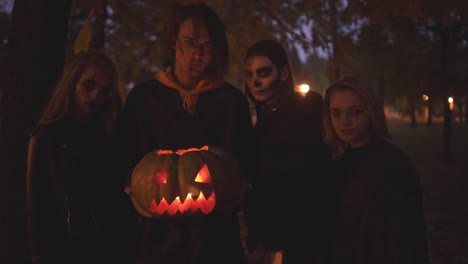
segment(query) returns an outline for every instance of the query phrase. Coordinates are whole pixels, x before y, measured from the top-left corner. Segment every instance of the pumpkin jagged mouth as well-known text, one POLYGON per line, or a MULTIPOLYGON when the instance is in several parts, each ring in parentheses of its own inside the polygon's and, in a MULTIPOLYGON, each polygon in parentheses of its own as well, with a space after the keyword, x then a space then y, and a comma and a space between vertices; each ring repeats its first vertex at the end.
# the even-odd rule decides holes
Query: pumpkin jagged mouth
POLYGON ((164 197, 158 204, 153 198, 150 205, 149 211, 161 215, 166 211, 169 215, 173 215, 178 212, 183 213, 189 210, 192 212, 194 212, 199 209, 205 214, 209 213, 214 209, 216 202, 216 197, 214 191, 207 200, 201 190, 198 197, 194 200, 189 192, 183 203, 178 196, 169 204, 164 197))

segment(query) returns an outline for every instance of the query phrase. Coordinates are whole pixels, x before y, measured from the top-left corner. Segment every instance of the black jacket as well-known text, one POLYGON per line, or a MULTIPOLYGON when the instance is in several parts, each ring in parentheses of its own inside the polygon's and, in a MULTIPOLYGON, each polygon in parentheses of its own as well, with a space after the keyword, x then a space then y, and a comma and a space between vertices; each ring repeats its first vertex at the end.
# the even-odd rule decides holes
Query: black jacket
POLYGON ((332 245, 328 263, 339 264, 337 263, 364 264, 378 263, 387 264, 429 264, 426 234, 426 227, 422 201, 421 189, 418 174, 407 154, 397 147, 387 142, 380 140, 374 140, 371 144, 355 149, 348 149, 336 163, 340 171, 337 179, 340 185, 338 200, 336 223, 330 235, 332 245))
POLYGON ((298 259, 305 258, 302 263, 309 263, 315 256, 321 241, 321 231, 323 227, 323 222, 327 220, 330 199, 329 169, 331 157, 323 138, 321 110, 322 110, 322 98, 320 94, 312 91, 305 96, 292 92, 282 96, 278 110, 272 111, 267 109, 257 108, 257 117, 258 121, 255 129, 259 152, 258 171, 253 180, 254 190, 250 198, 246 212, 246 217, 249 228, 249 241, 258 240, 260 244, 272 250, 285 250, 283 261, 287 258, 287 254, 294 254, 298 259))
POLYGON ((95 124, 89 125, 83 125, 76 122, 61 120, 50 124, 38 126, 30 135, 28 148, 27 171, 27 218, 28 244, 31 254, 31 259, 39 260, 39 263, 77 263, 86 259, 87 263, 92 263, 102 261, 100 257, 107 254, 106 250, 107 242, 105 232, 107 232, 107 217, 112 188, 108 177, 109 155, 108 140, 104 128, 95 124))
MULTIPOLYGON (((189 114, 183 107, 183 102, 177 90, 173 89, 154 79, 134 87, 128 95, 122 118, 116 134, 116 140, 120 150, 121 160, 126 181, 129 186, 131 173, 135 165, 144 155, 156 149, 174 150, 192 148, 199 148, 205 145, 212 145, 233 153, 240 162, 245 164, 250 154, 248 140, 252 132, 248 102, 239 89, 227 83, 218 88, 204 92, 199 95, 194 115, 189 114)), ((236 211, 229 215, 209 215, 200 221, 192 219, 168 220, 145 219, 142 224, 137 227, 139 233, 137 250, 137 254, 142 262, 159 263, 231 263, 239 264, 244 262, 244 257, 236 211)))

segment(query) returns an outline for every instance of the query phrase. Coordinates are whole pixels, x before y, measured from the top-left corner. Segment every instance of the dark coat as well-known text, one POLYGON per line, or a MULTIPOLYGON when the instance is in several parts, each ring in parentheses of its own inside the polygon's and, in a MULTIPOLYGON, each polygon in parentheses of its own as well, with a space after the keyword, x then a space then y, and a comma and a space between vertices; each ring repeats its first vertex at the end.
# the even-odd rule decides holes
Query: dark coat
MULTIPOLYGON (((207 145, 213 145, 232 153, 243 164, 251 153, 247 139, 252 136, 252 129, 247 101, 239 89, 227 83, 220 87, 199 94, 197 105, 193 115, 189 114, 183 107, 183 101, 178 91, 167 86, 156 80, 151 80, 133 88, 128 95, 121 122, 117 131, 117 139, 124 168, 129 186, 131 173, 137 162, 146 154, 156 149, 165 149, 172 150, 192 148, 198 148, 207 145)), ((162 220, 146 219, 137 227, 143 240, 138 248, 140 261, 146 263, 232 263, 239 264, 244 262, 244 255, 237 218, 237 212, 227 215, 211 214, 201 219, 162 220)))
POLYGON ((376 141, 366 146, 355 149, 348 149, 337 163, 340 170, 339 181, 341 185, 336 222, 336 227, 332 233, 332 248, 330 254, 331 261, 326 263, 371 264, 375 263, 386 264, 429 264, 428 257, 424 213, 421 198, 421 189, 418 175, 409 158, 404 152, 392 144, 382 141, 376 141))
POLYGON ((321 110, 322 106, 322 98, 320 94, 312 91, 305 96, 293 92, 284 95, 277 110, 273 111, 267 109, 257 108, 256 138, 259 150, 258 173, 253 180, 254 189, 245 212, 249 230, 249 244, 252 239, 257 239, 260 244, 273 251, 284 250, 284 262, 291 258, 291 263, 312 263, 321 242, 323 224, 327 218, 329 187, 329 168, 331 157, 323 138, 321 110))
POLYGON ((85 126, 75 122, 62 120, 46 125, 40 125, 30 134, 28 151, 27 174, 27 215, 28 245, 31 251, 31 259, 40 259, 38 263, 101 263, 104 259, 109 261, 107 248, 108 242, 106 234, 107 217, 111 188, 108 184, 107 171, 109 164, 106 160, 108 156, 108 140, 104 128, 94 125, 85 126))

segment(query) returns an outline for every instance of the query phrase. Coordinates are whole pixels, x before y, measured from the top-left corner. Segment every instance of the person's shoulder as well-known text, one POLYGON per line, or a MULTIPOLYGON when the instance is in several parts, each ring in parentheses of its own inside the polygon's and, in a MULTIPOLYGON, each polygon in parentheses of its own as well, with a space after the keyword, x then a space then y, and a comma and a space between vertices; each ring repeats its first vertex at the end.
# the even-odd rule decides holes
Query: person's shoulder
POLYGON ((160 82, 155 79, 150 79, 143 82, 136 84, 129 92, 128 96, 132 96, 130 97, 137 96, 143 94, 145 94, 152 90, 154 90, 155 87, 159 87, 161 84, 160 82))
POLYGON ((163 87, 167 87, 159 81, 155 79, 152 79, 139 83, 132 88, 129 92, 126 99, 126 106, 133 105, 137 105, 141 103, 150 101, 162 91, 168 91, 173 89, 163 89, 163 87))
POLYGON ((382 166, 387 171, 395 174, 394 177, 398 178, 401 176, 407 175, 406 172, 410 172, 411 174, 415 174, 415 167, 411 158, 409 154, 399 146, 392 142, 384 140, 379 140, 374 146, 374 153, 377 158, 378 155, 382 166))
POLYGON ((238 98, 243 100, 245 99, 246 101, 246 98, 242 90, 239 88, 228 82, 225 82, 222 86, 215 90, 219 90, 217 91, 228 94, 233 97, 236 98, 238 98))
POLYGON ((418 170, 409 154, 399 146, 394 143, 386 141, 381 141, 379 150, 381 154, 380 164, 381 172, 377 177, 384 188, 394 195, 398 195, 400 193, 416 192, 420 187, 420 176, 418 170))
POLYGON ((32 129, 28 135, 29 139, 34 138, 37 140, 41 141, 48 137, 58 132, 56 131, 60 130, 60 127, 61 121, 59 120, 60 121, 56 121, 48 123, 42 123, 38 124, 32 129))
POLYGON ((49 133, 50 125, 40 124, 38 124, 31 130, 28 136, 30 137, 28 138, 34 138, 38 139, 43 138, 49 133))
POLYGON ((316 91, 312 90, 308 91, 305 95, 305 99, 306 98, 310 100, 315 99, 321 99, 323 98, 322 94, 316 91))
POLYGON ((305 101, 307 101, 309 103, 320 103, 320 105, 323 101, 323 97, 319 92, 315 91, 310 91, 306 93, 304 97, 303 95, 305 101))
POLYGON ((223 90, 238 94, 243 95, 242 90, 237 87, 232 84, 233 83, 226 82, 219 88, 222 90, 223 90))
POLYGON ((377 140, 374 144, 374 146, 377 150, 379 152, 386 156, 384 157, 396 159, 398 158, 401 159, 408 159, 409 157, 406 151, 405 151, 399 146, 392 142, 385 140, 377 140))
POLYGON ((320 113, 321 113, 322 109, 323 102, 322 95, 319 93, 315 91, 310 91, 305 94, 305 95, 295 92, 294 93, 292 97, 293 99, 288 103, 291 103, 295 106, 292 108, 296 109, 296 111, 304 113, 310 113, 316 115, 320 113))

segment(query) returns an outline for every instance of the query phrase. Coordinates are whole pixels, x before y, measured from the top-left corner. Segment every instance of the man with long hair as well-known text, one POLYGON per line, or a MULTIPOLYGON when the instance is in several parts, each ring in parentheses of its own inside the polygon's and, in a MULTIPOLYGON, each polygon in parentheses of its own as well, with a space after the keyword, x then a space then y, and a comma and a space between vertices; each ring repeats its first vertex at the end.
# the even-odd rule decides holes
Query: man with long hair
MULTIPOLYGON (((228 69, 229 62, 228 47, 224 26, 215 12, 205 3, 178 7, 170 17, 165 44, 165 63, 152 79, 136 86, 129 93, 118 133, 118 139, 127 185, 126 191, 131 197, 130 176, 133 168, 144 155, 156 149, 173 150, 193 148, 199 148, 205 145, 213 145, 231 153, 238 159, 240 164, 245 164, 249 154, 251 127, 248 103, 240 90, 224 80, 224 75, 228 69)), ((174 220, 151 219, 139 210, 138 204, 133 203, 141 221, 138 225, 138 239, 141 247, 137 249, 138 263, 226 263, 241 264, 245 262, 236 211, 221 215, 214 213, 197 219, 185 218, 174 220)))

